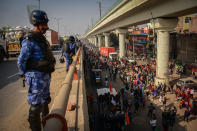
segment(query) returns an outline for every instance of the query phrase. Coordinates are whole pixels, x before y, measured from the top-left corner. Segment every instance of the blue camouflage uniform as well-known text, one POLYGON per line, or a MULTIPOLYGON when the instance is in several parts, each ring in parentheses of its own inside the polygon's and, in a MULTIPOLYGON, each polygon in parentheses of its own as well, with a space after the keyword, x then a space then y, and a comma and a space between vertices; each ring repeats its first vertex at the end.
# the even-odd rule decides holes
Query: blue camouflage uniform
POLYGON ((63 54, 66 58, 66 70, 70 69, 69 68, 70 63, 71 65, 72 59, 72 55, 75 55, 75 43, 74 42, 70 42, 69 45, 69 49, 71 50, 72 54, 71 56, 71 53, 68 53, 64 51, 63 52, 63 48, 62 48, 63 54))
MULTIPOLYGON (((66 58, 66 70, 68 70, 69 69, 70 61, 71 58, 70 53, 65 52, 62 47, 63 56, 66 58)), ((70 48, 70 47, 69 46, 69 48, 70 48)))
POLYGON ((73 54, 71 55, 75 55, 76 51, 75 53, 75 42, 70 42, 69 45, 70 49, 73 54))
POLYGON ((28 98, 27 96, 28 102, 29 104, 33 105, 42 104, 46 103, 47 98, 51 97, 50 96, 50 92, 49 90, 51 77, 50 73, 47 73, 41 72, 37 70, 27 70, 26 67, 27 60, 30 58, 37 61, 42 60, 44 55, 41 47, 38 46, 34 40, 30 39, 24 39, 22 42, 22 46, 20 54, 18 58, 17 64, 19 69, 19 75, 24 76, 25 76, 27 84, 29 85, 28 98))

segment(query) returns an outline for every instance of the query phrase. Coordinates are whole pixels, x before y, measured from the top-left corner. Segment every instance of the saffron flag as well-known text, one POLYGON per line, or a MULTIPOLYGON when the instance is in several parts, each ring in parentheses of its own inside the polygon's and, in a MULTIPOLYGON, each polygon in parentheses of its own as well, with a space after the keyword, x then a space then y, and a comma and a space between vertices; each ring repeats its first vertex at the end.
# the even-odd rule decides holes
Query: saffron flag
POLYGON ((110 82, 110 92, 112 93, 113 92, 112 87, 112 82, 110 82))
POLYGON ((130 124, 130 120, 128 114, 128 110, 127 108, 126 115, 126 122, 128 126, 130 124))

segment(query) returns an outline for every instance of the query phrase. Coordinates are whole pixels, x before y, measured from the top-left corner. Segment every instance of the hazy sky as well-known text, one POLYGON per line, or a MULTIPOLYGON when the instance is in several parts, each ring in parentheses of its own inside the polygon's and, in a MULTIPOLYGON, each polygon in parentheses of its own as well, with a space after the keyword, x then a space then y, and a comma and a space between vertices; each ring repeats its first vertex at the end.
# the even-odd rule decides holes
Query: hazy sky
MULTIPOLYGON (((57 31, 58 30, 57 21, 55 18, 60 18, 59 23, 59 29, 60 35, 67 34, 65 35, 76 34, 84 34, 87 27, 92 25, 92 19, 94 23, 99 19, 99 11, 98 0, 40 0, 40 6, 41 10, 43 10, 47 13, 50 20, 49 23, 49 27, 57 31)), ((0 28, 7 25, 12 26, 25 26, 25 25, 31 28, 33 27, 29 22, 27 10, 27 5, 34 6, 38 6, 38 0, 0 0, 0 28)), ((103 14, 118 0, 100 0, 102 2, 102 14, 103 14)))

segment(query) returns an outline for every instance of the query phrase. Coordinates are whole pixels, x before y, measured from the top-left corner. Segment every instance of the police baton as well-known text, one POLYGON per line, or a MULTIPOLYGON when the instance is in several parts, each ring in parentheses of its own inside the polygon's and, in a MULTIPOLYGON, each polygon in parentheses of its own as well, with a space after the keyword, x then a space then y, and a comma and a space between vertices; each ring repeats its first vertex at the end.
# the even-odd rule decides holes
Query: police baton
POLYGON ((22 78, 23 82, 23 88, 25 88, 25 77, 22 78))

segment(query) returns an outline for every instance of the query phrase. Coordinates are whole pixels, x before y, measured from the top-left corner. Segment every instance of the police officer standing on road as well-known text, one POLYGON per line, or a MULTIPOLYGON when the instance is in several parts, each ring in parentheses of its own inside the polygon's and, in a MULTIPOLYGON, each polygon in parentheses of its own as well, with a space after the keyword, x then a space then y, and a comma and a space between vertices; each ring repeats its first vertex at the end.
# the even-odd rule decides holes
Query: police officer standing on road
POLYGON ((28 94, 27 98, 30 105, 28 121, 29 121, 31 130, 34 131, 41 131, 41 124, 40 113, 42 113, 42 118, 48 114, 49 112, 48 104, 51 102, 49 86, 50 87, 51 74, 55 69, 55 59, 50 48, 48 43, 44 35, 42 34, 45 34, 47 29, 48 29, 48 20, 49 22, 47 15, 44 11, 38 10, 33 10, 30 16, 30 21, 32 25, 33 23, 34 29, 33 27, 33 32, 29 33, 27 37, 22 42, 22 46, 20 54, 18 58, 18 62, 17 62, 19 70, 19 74, 24 80, 24 77, 26 81, 29 86, 28 94))
POLYGON ((75 55, 76 53, 76 49, 75 51, 76 45, 76 44, 74 36, 70 36, 69 39, 70 43, 69 44, 71 51, 71 57, 75 55))
POLYGON ((75 38, 72 36, 70 36, 68 40, 68 41, 65 42, 62 49, 62 56, 65 56, 66 58, 66 70, 68 73, 69 67, 69 66, 72 62, 72 56, 74 56, 76 52, 75 49, 75 38))

